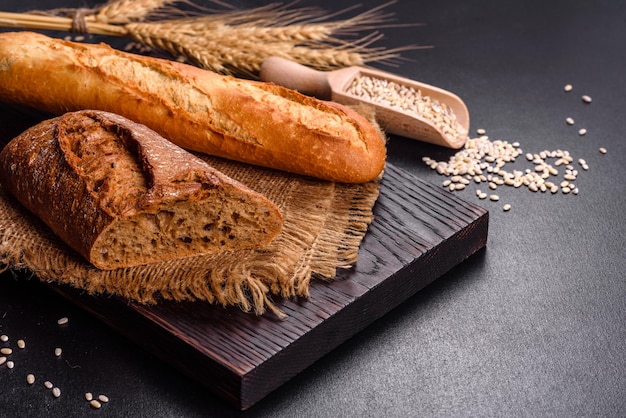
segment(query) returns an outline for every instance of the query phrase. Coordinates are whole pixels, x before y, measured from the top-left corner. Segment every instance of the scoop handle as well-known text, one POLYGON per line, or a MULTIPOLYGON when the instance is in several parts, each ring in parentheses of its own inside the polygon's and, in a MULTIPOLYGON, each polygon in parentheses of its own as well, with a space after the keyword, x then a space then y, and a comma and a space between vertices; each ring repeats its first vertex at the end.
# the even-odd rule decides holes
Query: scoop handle
POLYGON ((260 80, 267 81, 301 92, 303 94, 316 97, 325 100, 330 100, 332 95, 332 90, 328 78, 328 72, 319 71, 280 57, 269 57, 263 61, 260 72, 260 80))

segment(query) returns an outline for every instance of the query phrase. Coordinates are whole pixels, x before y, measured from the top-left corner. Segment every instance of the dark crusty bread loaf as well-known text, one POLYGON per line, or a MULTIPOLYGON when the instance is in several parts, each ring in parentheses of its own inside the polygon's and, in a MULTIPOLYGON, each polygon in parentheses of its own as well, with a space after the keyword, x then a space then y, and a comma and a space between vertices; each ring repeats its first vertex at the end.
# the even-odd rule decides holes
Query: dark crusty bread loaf
POLYGON ((377 127, 361 115, 347 107, 309 97, 277 85, 224 76, 177 62, 132 54, 113 49, 106 45, 73 43, 29 32, 0 33, 0 100, 16 102, 57 114, 84 109, 96 109, 116 113, 147 126, 183 148, 239 161, 333 181, 353 183, 366 182, 377 178, 384 168, 386 153, 384 136, 377 127))
POLYGON ((8 190, 29 210, 38 216, 64 241, 97 267, 106 270, 219 251, 263 247, 280 233, 282 226, 282 217, 278 208, 265 197, 219 172, 195 156, 170 142, 146 127, 111 113, 87 110, 71 113, 45 121, 29 129, 11 141, 0 153, 0 177, 2 186, 8 190))

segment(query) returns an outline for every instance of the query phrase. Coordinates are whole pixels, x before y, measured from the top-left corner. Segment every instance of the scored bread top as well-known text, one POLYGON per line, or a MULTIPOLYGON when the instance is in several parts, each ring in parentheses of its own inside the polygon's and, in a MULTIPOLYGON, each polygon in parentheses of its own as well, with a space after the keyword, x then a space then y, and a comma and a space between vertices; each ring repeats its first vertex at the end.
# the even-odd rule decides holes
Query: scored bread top
POLYGON ((266 198, 209 166, 205 162, 163 138, 145 126, 132 122, 121 116, 102 111, 82 111, 71 113, 40 123, 11 141, 0 154, 0 172, 3 184, 24 206, 42 219, 59 237, 99 268, 110 269, 205 253, 244 248, 258 248, 268 244, 282 229, 282 217, 278 208, 266 198))
POLYGON ((348 107, 319 100, 273 84, 233 78, 177 62, 118 51, 106 45, 82 44, 50 38, 35 32, 0 33, 0 99, 17 102, 58 114, 84 109, 96 109, 116 113, 147 126, 183 148, 239 161, 333 181, 353 183, 372 181, 382 173, 386 158, 385 137, 376 125, 348 107))

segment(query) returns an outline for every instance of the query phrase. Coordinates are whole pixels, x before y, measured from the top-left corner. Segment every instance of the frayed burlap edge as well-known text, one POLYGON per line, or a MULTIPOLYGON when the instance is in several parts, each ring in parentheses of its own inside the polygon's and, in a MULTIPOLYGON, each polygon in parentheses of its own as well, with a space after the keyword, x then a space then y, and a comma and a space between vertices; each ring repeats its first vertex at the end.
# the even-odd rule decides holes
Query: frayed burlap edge
POLYGON ((40 280, 70 285, 92 294, 106 294, 115 295, 146 304, 156 303, 160 300, 191 301, 203 301, 224 306, 236 305, 245 311, 262 314, 268 310, 279 316, 283 315, 274 303, 273 298, 308 297, 311 278, 316 277, 327 279, 335 277, 337 268, 348 268, 356 262, 360 243, 373 218, 372 209, 378 195, 378 182, 348 185, 314 180, 207 157, 207 161, 222 171, 275 201, 282 211, 285 223, 283 232, 267 248, 193 257, 111 271, 102 271, 93 267, 62 242, 43 224, 28 213, 0 187, 0 270, 12 269, 29 271, 40 280))

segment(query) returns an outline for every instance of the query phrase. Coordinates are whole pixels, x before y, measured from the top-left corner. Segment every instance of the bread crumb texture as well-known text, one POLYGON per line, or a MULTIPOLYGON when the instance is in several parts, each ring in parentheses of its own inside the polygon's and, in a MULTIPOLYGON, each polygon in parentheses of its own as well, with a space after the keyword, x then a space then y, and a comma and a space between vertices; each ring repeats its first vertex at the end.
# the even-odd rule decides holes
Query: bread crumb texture
POLYGON ((278 208, 263 196, 224 175, 193 155, 170 143, 149 129, 117 115, 95 111, 82 111, 68 114, 42 123, 56 128, 42 130, 38 127, 21 135, 7 149, 2 161, 9 162, 9 175, 17 182, 28 183, 28 179, 41 179, 14 189, 19 200, 21 194, 18 190, 29 190, 29 198, 23 199, 26 206, 50 225, 61 238, 100 269, 113 269, 189 256, 237 249, 261 247, 267 244, 280 232, 282 220, 278 208), (20 153, 24 142, 39 143, 30 152, 20 153), (42 185, 51 171, 55 179, 49 187, 42 185), (20 166, 32 168, 21 168, 21 180, 17 180, 15 168, 20 166))

